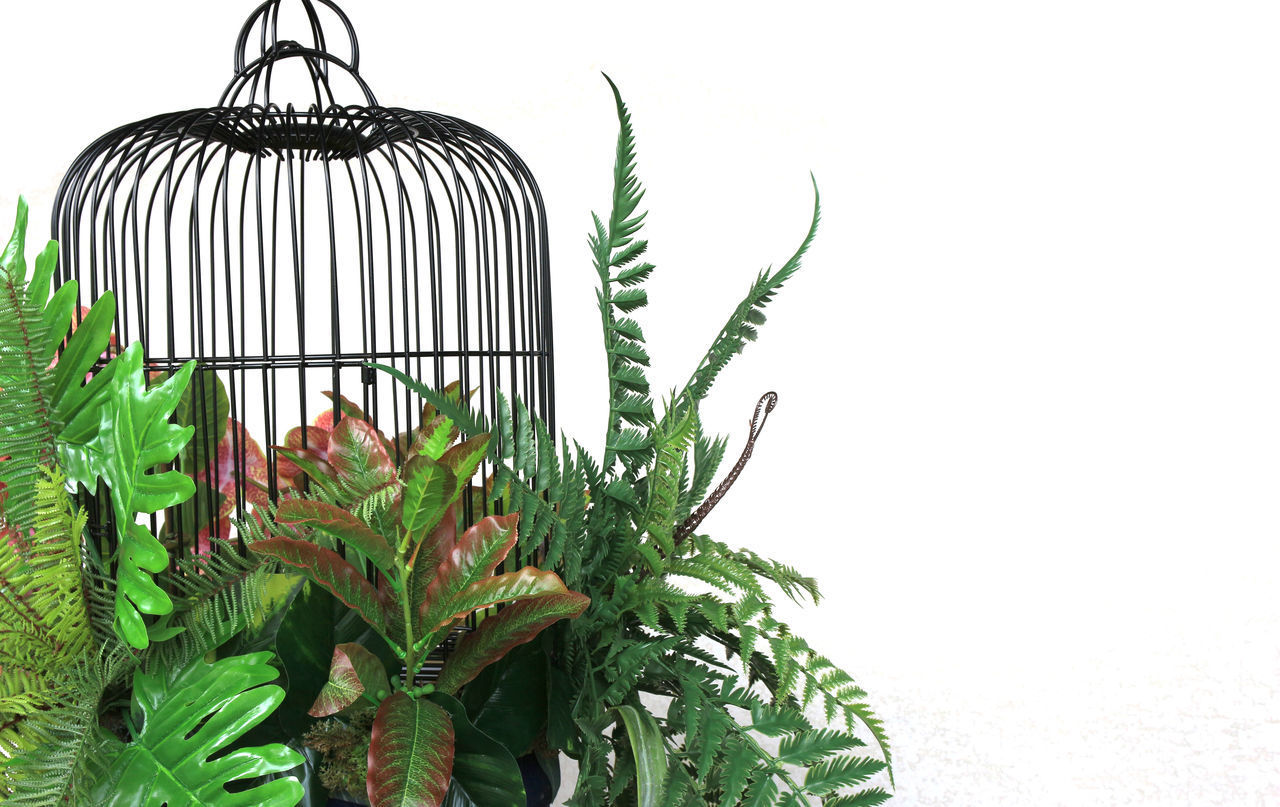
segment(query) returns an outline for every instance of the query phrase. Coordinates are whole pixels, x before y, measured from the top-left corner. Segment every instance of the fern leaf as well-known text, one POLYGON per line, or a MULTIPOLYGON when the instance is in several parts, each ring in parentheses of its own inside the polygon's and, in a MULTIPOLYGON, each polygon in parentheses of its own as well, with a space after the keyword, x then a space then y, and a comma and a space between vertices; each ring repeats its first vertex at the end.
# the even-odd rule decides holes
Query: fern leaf
POLYGON ((767 269, 761 272, 745 298, 739 304, 719 333, 695 370, 681 395, 681 400, 695 403, 705 398, 718 375, 736 354, 741 352, 747 341, 755 340, 754 326, 763 321, 761 309, 768 304, 779 289, 799 270, 802 258, 812 244, 820 219, 820 200, 815 180, 814 185, 815 196, 813 217, 808 233, 798 249, 777 272, 767 269))

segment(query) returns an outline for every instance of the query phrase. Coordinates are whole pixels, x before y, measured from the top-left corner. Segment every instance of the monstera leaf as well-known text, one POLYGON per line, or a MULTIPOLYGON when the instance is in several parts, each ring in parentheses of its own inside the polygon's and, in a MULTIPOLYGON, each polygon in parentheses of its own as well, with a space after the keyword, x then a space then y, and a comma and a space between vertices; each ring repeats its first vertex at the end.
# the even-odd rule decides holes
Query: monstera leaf
MULTIPOLYGON (((194 429, 169 423, 196 364, 192 361, 157 386, 148 389, 140 343, 134 343, 110 363, 115 366, 110 385, 111 394, 96 412, 87 409, 78 420, 97 414, 97 432, 84 444, 64 446, 63 457, 69 477, 87 484, 99 477, 109 486, 119 543, 117 565, 116 630, 126 642, 142 650, 150 644, 142 614, 162 615, 172 611, 172 603, 150 576, 167 568, 167 551, 146 526, 136 523, 138 514, 148 514, 181 504, 195 492, 194 481, 179 471, 151 472, 156 465, 172 463, 191 438, 194 429)), ((67 430, 77 431, 77 423, 73 420, 67 430)))
POLYGON ((140 673, 134 677, 133 707, 136 735, 128 745, 111 736, 104 736, 107 775, 99 780, 92 796, 106 807, 207 807, 292 807, 303 797, 302 785, 294 778, 277 778, 249 789, 227 790, 228 785, 294 768, 303 761, 299 753, 279 744, 225 751, 246 732, 266 718, 285 696, 281 687, 266 684, 279 674, 269 663, 271 652, 228 657, 211 663, 199 658, 178 673, 140 673))
POLYGON ((9 523, 27 529, 34 528, 34 491, 42 477, 41 468, 53 462, 57 440, 69 439, 67 424, 86 412, 91 432, 97 429, 97 406, 103 402, 110 379, 110 371, 102 371, 89 378, 89 372, 112 343, 111 324, 115 314, 114 296, 105 292, 90 310, 77 307, 78 285, 69 280, 51 294, 51 281, 57 265, 57 243, 50 240, 36 258, 29 274, 25 253, 28 206, 20 197, 14 232, 0 255, 0 399, 5 415, 0 421, 0 481, 8 484, 13 494, 8 513, 9 523))

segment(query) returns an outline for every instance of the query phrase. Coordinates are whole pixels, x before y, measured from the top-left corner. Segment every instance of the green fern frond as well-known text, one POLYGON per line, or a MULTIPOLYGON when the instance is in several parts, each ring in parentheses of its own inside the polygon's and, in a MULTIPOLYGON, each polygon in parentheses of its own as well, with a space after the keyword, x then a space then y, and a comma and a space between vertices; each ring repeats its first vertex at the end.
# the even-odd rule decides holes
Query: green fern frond
POLYGON ((252 553, 246 558, 234 553, 220 553, 207 556, 197 556, 181 561, 170 582, 175 592, 175 612, 168 622, 169 640, 157 644, 147 656, 144 668, 149 671, 179 668, 221 646, 246 629, 265 609, 264 603, 269 596, 268 581, 271 571, 260 556, 252 553))
POLYGON ((681 401, 695 403, 705 398, 718 375, 736 355, 742 351, 748 341, 755 341, 756 327, 764 322, 763 308, 769 303, 780 288, 799 270, 802 258, 811 245, 816 234, 821 214, 820 200, 815 179, 814 184, 814 211, 809 231, 797 250, 777 272, 767 269, 761 271, 747 295, 739 304, 719 333, 695 370, 681 395, 681 401))
MULTIPOLYGON (((26 201, 20 198, 14 232, 0 260, 0 403, 4 405, 5 418, 0 427, 0 459, 0 481, 9 486, 13 499, 8 508, 8 521, 29 529, 34 515, 35 486, 40 477, 40 468, 52 465, 56 459, 52 402, 47 398, 52 382, 50 342, 54 316, 44 316, 49 284, 46 277, 42 294, 38 280, 45 272, 37 270, 37 278, 28 279, 25 255, 25 241, 28 213, 26 201)), ((48 249, 37 263, 46 260, 48 249)))
POLYGON ((599 281, 598 301, 603 327, 608 371, 610 408, 607 421, 604 466, 609 469, 618 458, 630 469, 641 465, 648 454, 629 450, 627 443, 614 439, 622 420, 637 425, 647 424, 653 416, 648 382, 644 370, 649 362, 640 327, 625 315, 646 305, 649 297, 642 285, 655 268, 651 263, 630 264, 647 250, 648 242, 634 238, 641 228, 646 214, 636 212, 645 192, 635 173, 635 141, 630 114, 615 83, 606 75, 606 79, 614 95, 619 122, 611 209, 607 227, 594 215, 595 233, 589 240, 599 281))

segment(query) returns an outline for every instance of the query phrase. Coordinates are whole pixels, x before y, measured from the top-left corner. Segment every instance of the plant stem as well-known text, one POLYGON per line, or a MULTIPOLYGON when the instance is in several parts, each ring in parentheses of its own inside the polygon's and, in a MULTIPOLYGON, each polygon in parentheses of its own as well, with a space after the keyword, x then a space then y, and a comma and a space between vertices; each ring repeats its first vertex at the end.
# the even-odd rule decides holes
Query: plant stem
POLYGON ((399 588, 398 595, 401 603, 405 634, 405 657, 406 668, 404 685, 406 689, 416 673, 417 665, 417 655, 414 650, 414 644, 412 614, 412 606, 409 600, 410 576, 413 568, 406 562, 405 557, 407 547, 403 541, 397 553, 396 564, 397 575, 401 584, 399 588))

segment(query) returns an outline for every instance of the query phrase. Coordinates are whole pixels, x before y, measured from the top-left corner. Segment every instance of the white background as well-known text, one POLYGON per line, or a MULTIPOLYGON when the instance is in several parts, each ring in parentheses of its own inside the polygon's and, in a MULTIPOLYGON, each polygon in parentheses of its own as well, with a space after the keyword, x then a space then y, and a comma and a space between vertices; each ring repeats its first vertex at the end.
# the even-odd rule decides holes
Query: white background
MULTIPOLYGON (((739 447, 755 397, 773 388, 781 399, 748 472, 706 525, 714 534, 810 569, 826 587, 823 606, 787 616, 868 688, 894 737, 901 805, 1260 805, 1280 803, 1280 607, 1277 603, 1277 490, 1280 485, 1280 230, 1280 9, 1267 2, 949 2, 773 3, 427 2, 347 0, 364 48, 363 72, 384 103, 456 114, 496 131, 526 158, 542 184, 552 225, 560 424, 589 445, 598 445, 606 390, 585 236, 589 210, 606 208, 616 121, 601 69, 618 80, 635 116, 656 274, 645 319, 659 391, 682 381, 760 266, 789 256, 808 223, 810 169, 823 188, 824 226, 803 272, 772 306, 762 339, 724 375, 704 415, 739 447)), ((22 3, 6 1, 0 24, 5 29, 0 195, 28 194, 36 221, 46 221, 59 175, 90 139, 127 120, 214 103, 230 73, 232 41, 253 2, 134 1, 22 3)))

